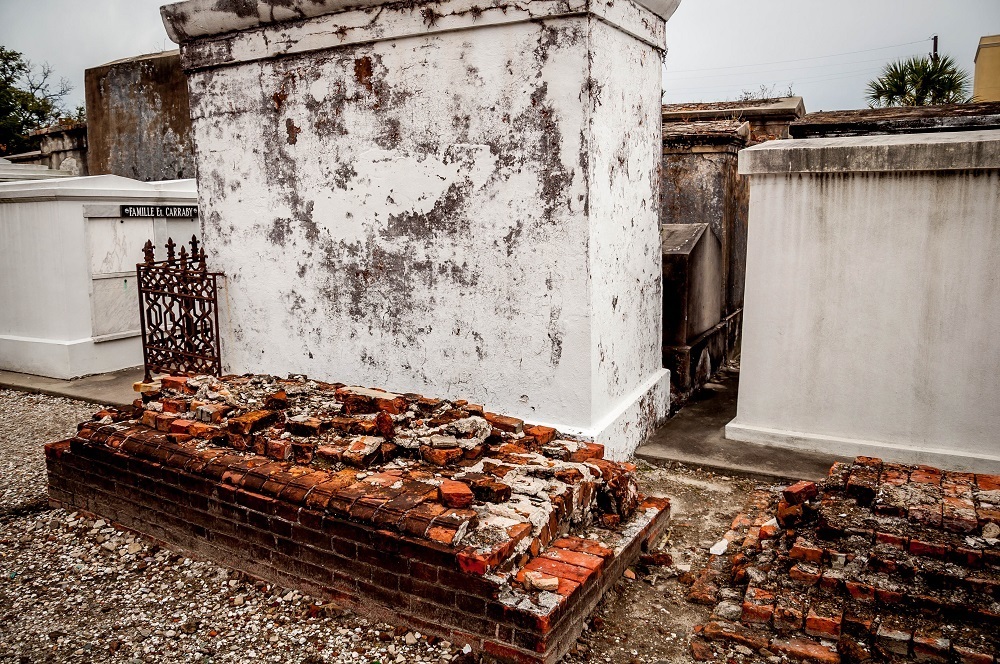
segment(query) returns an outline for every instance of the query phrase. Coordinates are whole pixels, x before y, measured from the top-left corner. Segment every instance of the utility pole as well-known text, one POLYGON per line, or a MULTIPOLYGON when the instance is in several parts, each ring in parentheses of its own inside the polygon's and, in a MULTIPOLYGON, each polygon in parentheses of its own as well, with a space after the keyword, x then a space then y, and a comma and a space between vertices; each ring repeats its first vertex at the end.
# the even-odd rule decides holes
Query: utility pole
POLYGON ((937 62, 939 58, 938 53, 938 35, 934 35, 932 38, 933 44, 931 57, 933 62, 937 62))

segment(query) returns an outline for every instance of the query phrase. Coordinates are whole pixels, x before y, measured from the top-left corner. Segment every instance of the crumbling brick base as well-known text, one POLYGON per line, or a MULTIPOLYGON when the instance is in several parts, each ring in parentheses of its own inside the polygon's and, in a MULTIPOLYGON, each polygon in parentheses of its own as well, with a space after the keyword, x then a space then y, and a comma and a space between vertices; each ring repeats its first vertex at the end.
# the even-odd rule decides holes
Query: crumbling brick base
POLYGON ((737 517, 726 537, 728 552, 712 557, 693 583, 688 600, 715 606, 711 621, 697 629, 690 646, 696 660, 721 662, 729 649, 763 657, 782 656, 793 660, 824 663, 892 661, 994 663, 1000 649, 1000 476, 946 472, 930 467, 884 463, 879 459, 859 457, 853 464, 835 464, 825 483, 800 482, 785 488, 778 500, 763 491, 755 496, 749 511, 737 517))
MULTIPOLYGON (((572 525, 573 490, 560 510, 553 508, 542 522, 538 512, 527 512, 535 521, 517 522, 519 492, 557 485, 512 481, 513 487, 465 472, 474 462, 448 470, 419 458, 398 458, 390 465, 370 465, 365 472, 336 466, 320 470, 247 452, 237 454, 186 434, 171 434, 141 424, 145 412, 104 412, 82 425, 78 436, 46 446, 51 503, 97 514, 170 545, 276 583, 341 603, 378 619, 471 646, 483 655, 504 662, 555 662, 574 644, 590 611, 648 543, 665 529, 669 511, 667 500, 641 497, 625 512, 572 525), (505 530, 492 546, 483 539, 502 526, 505 530)), ((521 454, 499 439, 494 445, 505 450, 494 463, 514 465, 533 443, 522 437, 521 454)), ((626 482, 611 463, 591 458, 597 478, 605 471, 612 482, 626 482)), ((557 468, 572 482, 570 465, 534 458, 537 469, 557 468)))

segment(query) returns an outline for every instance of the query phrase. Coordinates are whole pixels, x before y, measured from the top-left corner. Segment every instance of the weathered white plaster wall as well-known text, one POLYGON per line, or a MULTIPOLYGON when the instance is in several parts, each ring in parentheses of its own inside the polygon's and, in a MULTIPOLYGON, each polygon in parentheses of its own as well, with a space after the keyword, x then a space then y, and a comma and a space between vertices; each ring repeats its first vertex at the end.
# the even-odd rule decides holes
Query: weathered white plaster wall
POLYGON ((223 359, 230 371, 299 372, 361 384, 469 398, 492 409, 599 438, 618 458, 628 454, 665 413, 668 396, 667 375, 660 367, 660 260, 657 218, 660 76, 664 21, 634 2, 524 2, 482 9, 465 0, 356 10, 188 41, 183 38, 218 22, 217 11, 202 15, 196 2, 164 8, 171 34, 180 37, 189 79, 206 247, 228 278, 229 296, 223 329, 223 359))
POLYGON ((121 218, 121 204, 196 204, 194 180, 165 183, 143 183, 114 175, 98 176, 0 184, 0 369, 60 378, 68 378, 142 365, 134 265, 142 260, 142 246, 149 238, 162 247, 169 235, 180 241, 199 231, 196 220, 121 218))
POLYGON ((1000 469, 1000 346, 997 335, 1000 323, 1000 131, 781 141, 761 145, 740 153, 740 171, 751 176, 750 228, 738 417, 727 426, 727 438, 848 455, 862 454, 968 470, 1000 469))

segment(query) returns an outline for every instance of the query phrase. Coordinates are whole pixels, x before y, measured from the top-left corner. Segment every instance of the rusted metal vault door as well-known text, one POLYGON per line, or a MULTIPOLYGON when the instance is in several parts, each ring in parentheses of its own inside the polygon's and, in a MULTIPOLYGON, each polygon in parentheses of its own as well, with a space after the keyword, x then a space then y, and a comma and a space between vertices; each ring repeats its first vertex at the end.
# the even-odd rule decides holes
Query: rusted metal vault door
POLYGON ((221 364, 218 317, 218 278, 222 274, 207 271, 205 250, 199 248, 197 238, 192 235, 190 254, 184 245, 175 253, 176 245, 171 238, 166 242, 167 260, 155 261, 153 243, 149 240, 144 247, 144 262, 137 265, 140 317, 146 382, 151 379, 153 373, 221 375, 221 364))

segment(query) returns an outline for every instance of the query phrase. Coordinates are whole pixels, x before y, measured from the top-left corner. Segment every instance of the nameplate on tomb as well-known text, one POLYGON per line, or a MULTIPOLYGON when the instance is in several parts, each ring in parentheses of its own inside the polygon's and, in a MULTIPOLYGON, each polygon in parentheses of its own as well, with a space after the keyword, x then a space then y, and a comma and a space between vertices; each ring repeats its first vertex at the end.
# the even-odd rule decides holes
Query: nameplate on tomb
POLYGON ((198 216, 198 207, 186 205, 171 206, 149 205, 120 205, 120 214, 122 217, 137 218, 144 217, 149 218, 153 217, 168 218, 193 218, 198 216))

